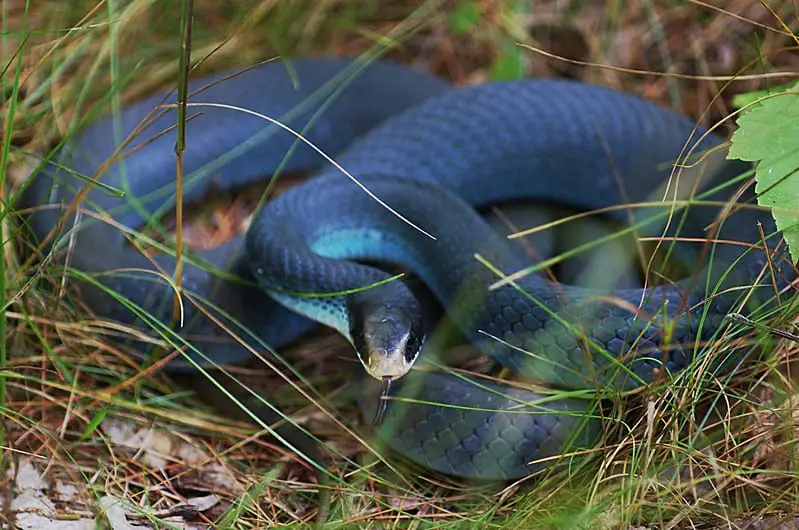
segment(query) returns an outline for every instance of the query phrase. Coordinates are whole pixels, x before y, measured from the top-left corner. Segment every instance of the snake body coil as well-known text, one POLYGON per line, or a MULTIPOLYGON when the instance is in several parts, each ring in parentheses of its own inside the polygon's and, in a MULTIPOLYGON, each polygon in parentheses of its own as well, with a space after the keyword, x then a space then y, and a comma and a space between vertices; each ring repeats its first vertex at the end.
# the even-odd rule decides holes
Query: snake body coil
MULTIPOLYGON (((638 289, 599 291, 552 283, 539 274, 525 275, 512 285, 490 288, 501 276, 522 270, 528 263, 475 212, 475 208, 518 199, 534 199, 593 209, 690 196, 729 182, 743 168, 714 155, 668 179, 688 144, 698 152, 720 145, 720 138, 709 135, 693 146, 702 133, 686 118, 630 95, 581 83, 556 80, 527 80, 453 89, 442 82, 387 61, 370 64, 340 59, 293 60, 294 77, 279 63, 257 68, 190 99, 226 103, 279 118, 327 153, 384 202, 433 236, 429 237, 388 211, 305 145, 297 145, 284 170, 318 170, 314 177, 275 198, 256 215, 245 237, 198 256, 246 283, 215 277, 199 264, 185 269, 183 284, 190 295, 224 311, 224 323, 239 322, 277 348, 309 329, 313 319, 334 327, 357 344, 351 332, 362 311, 362 292, 350 292, 386 279, 386 272, 348 260, 365 259, 405 264, 420 275, 473 344, 506 366, 539 383, 566 389, 631 389, 687 367, 704 342, 722 330, 724 316, 746 297, 751 308, 774 297, 772 277, 759 275, 766 262, 765 250, 727 244, 715 244, 708 258, 701 243, 678 244, 678 252, 687 262, 705 256, 706 268, 685 280, 638 289), (256 280, 281 302, 311 318, 302 318, 253 288, 256 280), (286 293, 343 293, 322 297, 297 297, 286 293)), ((386 418, 386 439, 395 450, 437 471, 467 477, 504 480, 524 476, 546 465, 532 461, 594 443, 601 429, 588 400, 543 400, 539 394, 498 383, 432 372, 404 376, 400 392, 432 405, 393 403, 386 418)), ((200 108, 204 114, 188 122, 186 161, 190 184, 186 200, 195 199, 212 181, 224 189, 273 174, 296 139, 258 118, 219 108, 200 108)), ((104 287, 86 285, 85 300, 97 313, 132 324, 145 317, 111 298, 104 288, 116 290, 161 321, 168 322, 173 290, 155 274, 133 274, 132 269, 154 270, 152 263, 128 247, 120 227, 84 214, 74 242, 71 267, 88 272, 128 270, 98 277, 104 287)), ((95 187, 87 194, 89 210, 111 214, 117 224, 134 232, 148 217, 174 204, 174 133, 146 142, 174 123, 175 113, 169 110, 129 146, 142 148, 109 169, 102 182, 125 190, 138 204, 95 187)), ((666 201, 663 208, 619 209, 610 214, 637 227, 639 236, 706 238, 720 209, 696 206, 670 211, 666 201)), ((59 163, 88 176, 121 144, 108 117, 91 126, 61 156, 59 163)), ((211 336, 193 356, 228 363, 243 361, 248 351, 230 342, 203 313, 186 304, 188 325, 181 335, 211 336)), ((767 235, 775 231, 769 214, 745 208, 723 220, 713 238, 759 244, 759 222, 767 235)), ((63 204, 74 198, 82 182, 58 170, 37 177, 26 194, 28 205, 63 204)), ((390 300, 398 318, 415 318, 415 299, 401 282, 392 281, 367 290, 369 299, 390 300)), ((156 97, 124 109, 117 124, 124 138, 155 107, 156 97)), ((41 238, 54 229, 61 211, 44 210, 31 217, 33 232, 41 238)), ((702 198, 728 201, 737 186, 722 187, 702 198)), ((157 263, 167 275, 173 270, 173 258, 159 255, 157 263)), ((791 278, 775 275, 778 288, 791 278)), ((185 370, 188 364, 176 362, 172 369, 185 370)), ((192 89, 209 83, 204 79, 193 82, 192 89)))

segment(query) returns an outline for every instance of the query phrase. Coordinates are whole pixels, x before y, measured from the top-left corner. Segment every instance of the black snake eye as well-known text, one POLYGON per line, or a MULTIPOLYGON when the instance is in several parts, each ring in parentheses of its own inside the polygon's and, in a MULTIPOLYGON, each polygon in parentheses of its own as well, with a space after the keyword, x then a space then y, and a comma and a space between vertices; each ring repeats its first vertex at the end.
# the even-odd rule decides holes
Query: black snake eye
POLYGON ((405 361, 409 364, 413 364, 420 353, 426 338, 421 326, 421 320, 414 325, 411 326, 404 352, 405 361))

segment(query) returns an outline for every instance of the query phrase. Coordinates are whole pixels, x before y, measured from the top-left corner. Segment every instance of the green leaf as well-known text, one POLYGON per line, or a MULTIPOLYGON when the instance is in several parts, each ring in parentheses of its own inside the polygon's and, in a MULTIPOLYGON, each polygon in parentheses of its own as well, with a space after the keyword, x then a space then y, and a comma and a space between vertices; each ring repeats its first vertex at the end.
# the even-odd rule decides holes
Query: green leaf
POLYGON ((738 94, 733 97, 733 105, 738 109, 754 104, 759 100, 768 96, 790 90, 794 88, 795 83, 792 82, 787 84, 755 91, 738 94))
POLYGON ((450 30, 455 34, 463 34, 468 33, 481 22, 482 18, 481 14, 477 7, 476 3, 470 0, 465 0, 458 3, 450 15, 449 20, 450 30))
POLYGON ((772 213, 778 228, 782 231, 792 256, 792 260, 796 263, 799 246, 799 92, 783 92, 763 100, 738 119, 738 128, 732 136, 732 144, 727 157, 757 163, 755 176, 758 205, 773 208, 772 213))
POLYGON ((514 80, 523 77, 524 73, 524 64, 521 49, 513 43, 508 43, 501 47, 501 53, 493 64, 491 68, 489 76, 491 80, 496 81, 514 80))

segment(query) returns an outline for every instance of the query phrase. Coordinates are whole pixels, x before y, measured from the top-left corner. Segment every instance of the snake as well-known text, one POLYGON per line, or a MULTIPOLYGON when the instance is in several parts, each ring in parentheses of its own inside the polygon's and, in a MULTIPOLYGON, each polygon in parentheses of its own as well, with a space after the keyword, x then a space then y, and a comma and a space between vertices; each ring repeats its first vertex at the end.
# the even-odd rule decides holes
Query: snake
MULTIPOLYGON (((349 341, 368 380, 383 386, 386 400, 360 399, 363 415, 382 411, 376 434, 396 453, 425 468, 464 479, 513 480, 549 468, 558 455, 600 444, 604 426, 596 405, 602 393, 627 392, 681 375, 704 355, 703 345, 727 329, 730 312, 753 316, 775 309, 779 292, 793 281, 793 269, 778 260, 779 234, 768 211, 754 207, 722 208, 725 204, 753 205, 754 193, 741 177, 751 166, 725 158, 724 139, 677 112, 623 91, 571 79, 530 78, 457 86, 417 68, 387 59, 324 56, 275 61, 190 79, 183 161, 185 203, 291 172, 307 173, 308 178, 259 206, 244 234, 207 251, 186 251, 182 272, 183 324, 172 335, 184 352, 165 366, 174 373, 190 373, 199 365, 242 363, 252 357, 251 347, 229 338, 231 328, 256 348, 282 348, 321 324, 336 330, 349 341), (697 265, 683 278, 673 280, 652 274, 644 286, 596 289, 553 280, 484 219, 485 207, 527 199, 597 212, 625 224, 640 238, 655 238, 683 262, 697 265), (423 318, 424 300, 383 264, 402 267, 420 278, 473 349, 530 384, 440 368, 423 318)), ((141 252, 142 230, 175 207, 176 92, 164 90, 78 128, 27 185, 22 198, 30 235, 50 252, 80 290, 82 302, 97 315, 139 329, 173 329, 175 251, 141 252)), ((735 365, 739 349, 717 354, 717 366, 735 365)))

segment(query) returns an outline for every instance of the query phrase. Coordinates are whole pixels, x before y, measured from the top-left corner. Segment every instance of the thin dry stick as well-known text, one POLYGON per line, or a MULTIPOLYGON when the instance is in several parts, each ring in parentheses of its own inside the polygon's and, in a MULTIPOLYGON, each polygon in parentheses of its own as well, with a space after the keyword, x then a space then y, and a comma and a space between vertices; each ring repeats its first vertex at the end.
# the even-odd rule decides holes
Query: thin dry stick
POLYGON ((180 76, 178 90, 178 121, 177 138, 175 147, 176 157, 176 260, 175 270, 176 294, 173 309, 173 318, 179 319, 181 328, 183 323, 182 305, 180 301, 180 289, 182 285, 183 253, 183 203, 182 199, 183 193, 183 156, 185 148, 185 122, 189 72, 191 65, 191 40, 193 13, 193 0, 184 0, 184 6, 182 18, 181 53, 181 63, 179 71, 180 76))
POLYGON ((725 75, 709 76, 689 74, 682 74, 674 72, 659 72, 651 70, 646 70, 629 68, 571 59, 549 52, 541 48, 525 43, 518 43, 519 46, 546 57, 570 64, 596 68, 630 74, 654 76, 672 78, 711 81, 728 81, 759 80, 777 78, 796 78, 799 72, 795 71, 782 71, 743 75, 725 75))

